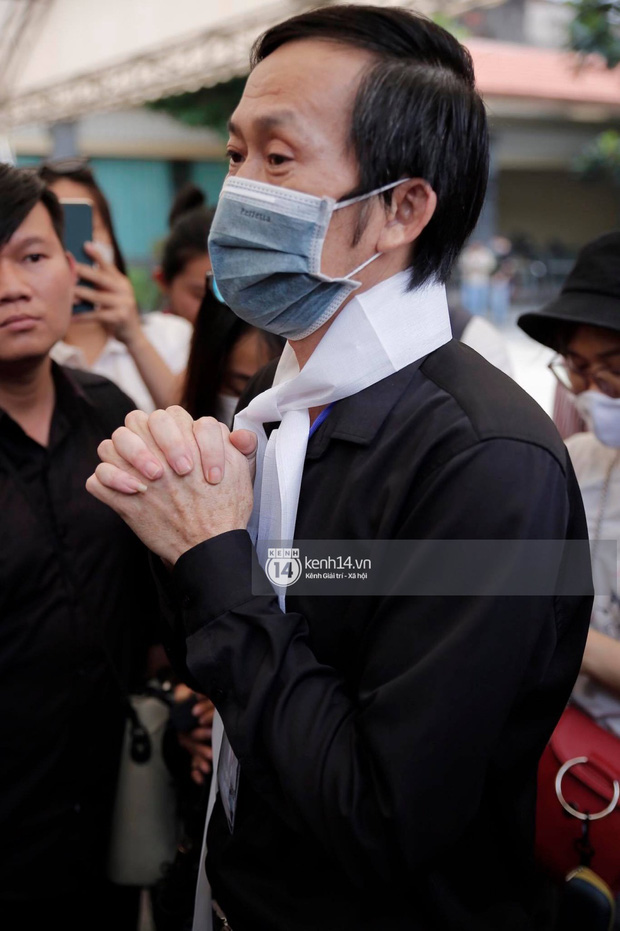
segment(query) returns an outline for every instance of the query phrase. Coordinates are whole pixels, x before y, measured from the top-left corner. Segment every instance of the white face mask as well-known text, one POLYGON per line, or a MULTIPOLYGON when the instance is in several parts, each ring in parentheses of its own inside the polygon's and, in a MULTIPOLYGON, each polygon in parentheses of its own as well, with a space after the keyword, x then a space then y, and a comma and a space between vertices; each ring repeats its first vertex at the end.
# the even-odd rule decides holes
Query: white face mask
POLYGON ((592 430, 601 443, 609 447, 620 449, 620 398, 611 398, 596 390, 588 390, 574 397, 575 406, 583 418, 590 430, 592 430))
POLYGON ((216 419, 225 424, 232 429, 232 425, 236 408, 239 398, 234 396, 223 393, 218 393, 216 400, 216 419))

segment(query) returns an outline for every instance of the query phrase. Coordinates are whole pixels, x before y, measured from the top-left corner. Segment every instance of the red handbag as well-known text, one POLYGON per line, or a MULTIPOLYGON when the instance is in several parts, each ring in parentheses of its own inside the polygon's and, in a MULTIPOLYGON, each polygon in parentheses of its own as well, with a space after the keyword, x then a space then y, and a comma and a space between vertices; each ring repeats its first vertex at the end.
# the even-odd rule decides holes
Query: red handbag
POLYGON ((536 858, 554 879, 562 883, 570 871, 583 862, 581 844, 585 840, 592 848, 591 867, 607 884, 615 896, 620 892, 620 809, 617 804, 620 793, 620 738, 602 728, 589 716, 570 704, 563 714, 550 739, 539 764, 536 837, 536 858), (584 837, 585 815, 589 816, 584 837))

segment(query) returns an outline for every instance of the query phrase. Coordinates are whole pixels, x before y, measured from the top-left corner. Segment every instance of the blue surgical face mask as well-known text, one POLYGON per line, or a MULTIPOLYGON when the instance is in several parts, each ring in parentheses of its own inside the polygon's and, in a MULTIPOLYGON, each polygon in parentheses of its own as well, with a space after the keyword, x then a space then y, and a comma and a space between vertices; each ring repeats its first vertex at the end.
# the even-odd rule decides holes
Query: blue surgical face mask
POLYGON ((216 282, 212 271, 207 272, 207 286, 210 288, 211 292, 218 302, 224 304, 226 303, 223 297, 220 292, 216 282))
POLYGON ((335 313, 352 291, 362 285, 352 277, 381 254, 375 254, 343 278, 331 278, 321 273, 321 258, 324 241, 333 212, 376 195, 401 183, 406 179, 383 186, 364 195, 337 203, 333 198, 315 196, 270 184, 233 177, 226 180, 219 198, 209 237, 209 253, 217 286, 227 305, 246 322, 289 339, 302 339, 315 331, 335 313))

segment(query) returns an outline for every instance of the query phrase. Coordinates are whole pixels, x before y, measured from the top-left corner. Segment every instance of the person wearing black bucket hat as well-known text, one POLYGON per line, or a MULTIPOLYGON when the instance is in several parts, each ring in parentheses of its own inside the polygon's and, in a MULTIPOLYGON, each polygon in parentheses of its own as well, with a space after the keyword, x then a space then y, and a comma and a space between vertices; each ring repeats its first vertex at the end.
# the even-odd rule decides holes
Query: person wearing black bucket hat
POLYGON ((557 354, 549 364, 550 369, 569 392, 589 430, 570 436, 566 442, 582 492, 590 538, 593 542, 593 571, 596 595, 582 670, 585 675, 578 680, 572 698, 608 729, 620 735, 620 598, 618 594, 618 573, 615 556, 596 546, 597 539, 620 539, 620 229, 601 235, 582 248, 558 296, 538 311, 522 314, 517 321, 520 328, 537 341, 556 350, 557 354))
POLYGON ((558 352, 548 365, 567 390, 589 429, 570 436, 566 442, 582 493, 591 544, 595 594, 588 637, 580 673, 570 700, 602 727, 620 737, 620 597, 618 593, 618 564, 616 552, 602 541, 620 540, 620 229, 603 235, 583 246, 558 296, 538 311, 521 315, 517 324, 532 338, 558 352))
POLYGON ((530 337, 558 352, 548 365, 558 381, 554 403, 553 419, 564 438, 591 427, 604 444, 613 447, 620 446, 620 420, 613 414, 618 405, 613 402, 619 396, 620 378, 614 378, 614 372, 620 372, 620 355, 615 351, 620 339, 620 230, 607 233, 586 244, 579 253, 559 295, 537 312, 524 313, 519 317, 518 324, 530 337), (592 355, 593 374, 587 356, 592 355), (590 384, 596 385, 597 390, 587 390, 590 384))
POLYGON ((604 328, 620 333, 620 229, 604 234, 586 244, 580 251, 559 295, 538 311, 522 314, 517 321, 520 328, 528 335, 537 341, 562 353, 565 336, 574 326, 583 325, 604 328))

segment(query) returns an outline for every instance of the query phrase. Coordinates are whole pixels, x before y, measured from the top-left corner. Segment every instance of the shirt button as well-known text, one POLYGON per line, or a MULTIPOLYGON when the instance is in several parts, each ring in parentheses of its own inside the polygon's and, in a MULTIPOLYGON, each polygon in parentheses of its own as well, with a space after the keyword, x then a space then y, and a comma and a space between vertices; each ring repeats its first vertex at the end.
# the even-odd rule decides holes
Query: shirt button
POLYGON ((192 603, 192 599, 190 595, 189 594, 185 594, 182 599, 182 603, 183 607, 188 608, 190 607, 192 603))

